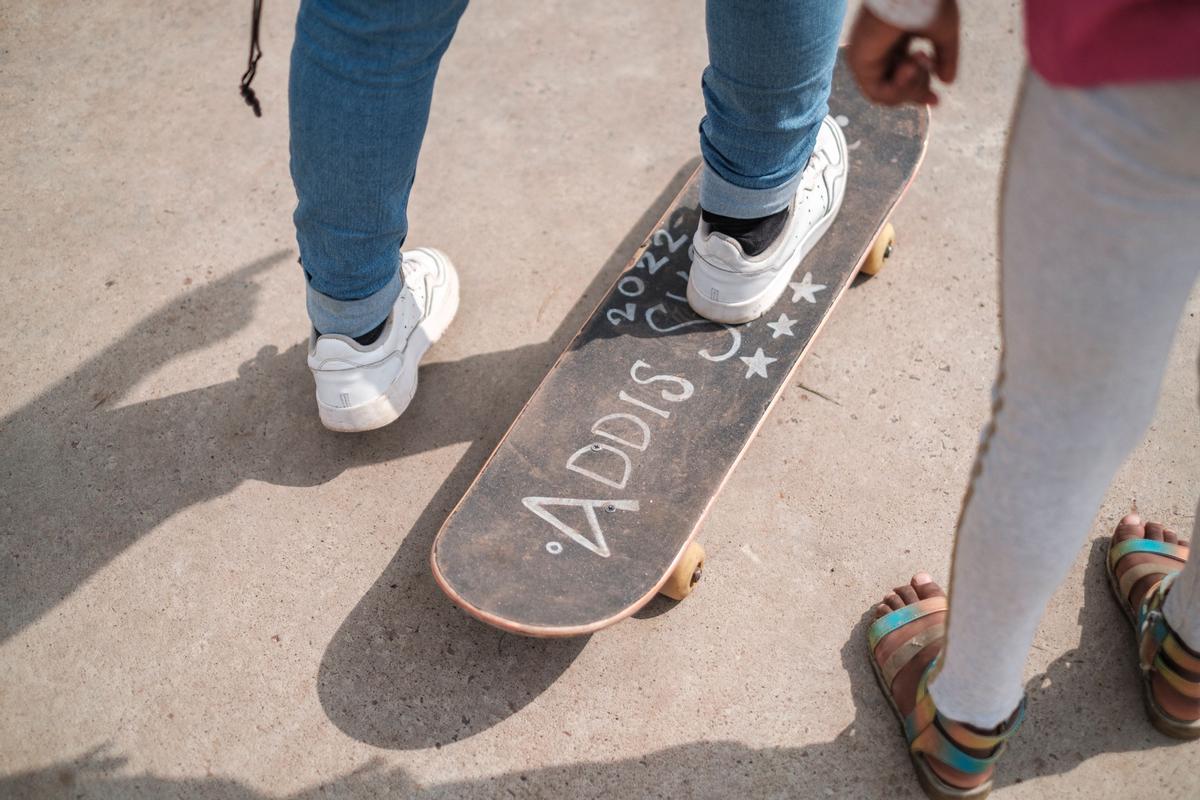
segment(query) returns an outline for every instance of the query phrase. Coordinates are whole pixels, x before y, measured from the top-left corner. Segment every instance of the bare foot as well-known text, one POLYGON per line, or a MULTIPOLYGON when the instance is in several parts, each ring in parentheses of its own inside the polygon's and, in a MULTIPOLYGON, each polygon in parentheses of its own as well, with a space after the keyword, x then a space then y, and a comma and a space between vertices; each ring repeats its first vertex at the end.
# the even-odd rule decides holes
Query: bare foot
MULTIPOLYGON (((1164 574, 1178 571, 1183 566, 1178 560, 1164 555, 1134 552, 1123 557, 1118 561, 1114 571, 1118 580, 1129 570, 1141 564, 1150 564, 1162 567, 1161 572, 1146 575, 1133 584, 1125 600, 1134 616, 1148 592, 1161 580, 1164 574)), ((1163 711, 1177 719, 1187 721, 1200 720, 1200 700, 1183 694, 1169 684, 1156 672, 1151 672, 1151 686, 1156 701, 1163 711)), ((1112 537, 1112 545, 1134 538, 1140 538, 1180 545, 1187 553, 1188 541, 1180 540, 1175 532, 1153 522, 1144 523, 1136 513, 1123 517, 1112 537)), ((1193 678, 1200 683, 1200 676, 1181 672, 1184 678, 1193 678)))
MULTIPOLYGON (((907 716, 916 704, 918 686, 927 667, 941 651, 944 643, 944 634, 928 644, 894 675, 890 688, 892 697, 902 715, 907 716)), ((945 598, 945 593, 927 573, 917 573, 910 583, 893 589, 874 610, 876 618, 881 618, 894 611, 930 598, 945 598)), ((947 611, 935 611, 905 624, 880 639, 873 653, 881 668, 895 652, 932 626, 945 626, 947 611)), ((944 782, 960 789, 973 789, 991 779, 992 769, 976 774, 963 773, 927 756, 923 756, 932 771, 944 782)), ((990 754, 961 747, 964 751, 975 757, 985 757, 990 754)))

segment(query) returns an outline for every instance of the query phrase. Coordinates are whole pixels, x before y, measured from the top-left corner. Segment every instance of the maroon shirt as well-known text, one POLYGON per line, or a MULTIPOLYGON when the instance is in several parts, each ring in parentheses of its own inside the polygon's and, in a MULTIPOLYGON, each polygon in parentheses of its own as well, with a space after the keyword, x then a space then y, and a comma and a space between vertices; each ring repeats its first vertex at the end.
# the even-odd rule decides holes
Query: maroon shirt
POLYGON ((1026 32, 1031 65, 1044 79, 1053 84, 1081 87, 1110 83, 1122 83, 1200 78, 1200 0, 1025 0, 1026 32))

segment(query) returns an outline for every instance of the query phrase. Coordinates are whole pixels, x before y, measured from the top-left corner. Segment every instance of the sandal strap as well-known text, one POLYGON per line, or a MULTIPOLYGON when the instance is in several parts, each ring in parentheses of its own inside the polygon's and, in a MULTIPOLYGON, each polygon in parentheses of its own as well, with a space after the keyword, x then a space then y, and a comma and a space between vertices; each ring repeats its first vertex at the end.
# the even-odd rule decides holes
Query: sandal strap
POLYGON ((1148 576, 1173 574, 1171 570, 1164 569, 1161 562, 1139 564, 1131 567, 1122 574, 1119 580, 1119 586, 1120 596, 1127 602, 1136 583, 1148 576))
POLYGON ((946 627, 944 623, 936 623, 925 628, 894 651, 880 667, 885 685, 889 690, 897 674, 901 671, 928 646, 937 642, 944 638, 946 634, 946 627))
POLYGON ((928 757, 966 774, 977 775, 989 769, 1002 754, 1006 742, 1022 724, 1025 712, 1024 698, 1012 717, 995 733, 985 733, 944 717, 938 712, 928 691, 928 681, 934 673, 939 659, 935 659, 924 672, 917 688, 917 701, 913 710, 904 721, 905 732, 911 752, 928 757), (988 752, 988 756, 980 757, 966 752, 964 748, 988 752))
POLYGON ((892 611, 875 621, 871 626, 868 632, 869 646, 872 654, 881 640, 890 633, 909 623, 928 615, 947 610, 948 606, 948 598, 944 596, 928 598, 892 611))
POLYGON ((1146 593, 1137 611, 1136 624, 1140 641, 1149 629, 1161 632, 1157 637, 1156 644, 1165 638, 1165 632, 1169 631, 1162 616, 1162 607, 1165 602, 1166 594, 1177 573, 1168 573, 1146 593))
POLYGON ((1180 669, 1193 675, 1200 674, 1200 658, 1183 644, 1168 624, 1162 611, 1168 589, 1177 573, 1167 575, 1148 593, 1138 611, 1139 663, 1144 672, 1156 671, 1176 692, 1193 699, 1200 699, 1200 681, 1180 674, 1180 669))
POLYGON ((1161 647, 1161 652, 1168 658, 1182 669, 1193 674, 1200 674, 1200 657, 1181 642, 1173 630, 1168 629, 1171 635, 1164 640, 1161 647))
POLYGON ((1136 537, 1124 540, 1109 547, 1108 557, 1109 565, 1115 570, 1118 562, 1126 556, 1136 553, 1150 554, 1168 557, 1183 563, 1187 561, 1189 548, 1181 544, 1136 537))
POLYGON ((1153 663, 1153 669, 1158 674, 1176 691, 1193 700, 1200 700, 1200 682, 1180 675, 1171 664, 1164 660, 1160 651, 1153 663))

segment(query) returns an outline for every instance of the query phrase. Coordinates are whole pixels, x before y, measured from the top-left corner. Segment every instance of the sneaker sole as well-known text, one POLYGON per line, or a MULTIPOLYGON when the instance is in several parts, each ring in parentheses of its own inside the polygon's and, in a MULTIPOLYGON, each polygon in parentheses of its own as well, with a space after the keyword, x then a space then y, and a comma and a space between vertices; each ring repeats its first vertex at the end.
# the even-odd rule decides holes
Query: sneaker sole
POLYGON ((382 395, 366 403, 350 408, 334 408, 318 402, 320 420, 325 427, 336 432, 364 432, 386 426, 400 417, 408 407, 417 389, 419 363, 432 345, 439 340, 456 315, 459 304, 459 280, 453 264, 445 254, 432 248, 419 248, 436 260, 444 268, 446 279, 444 298, 418 326, 409 339, 408 349, 413 358, 414 367, 402 370, 382 395))

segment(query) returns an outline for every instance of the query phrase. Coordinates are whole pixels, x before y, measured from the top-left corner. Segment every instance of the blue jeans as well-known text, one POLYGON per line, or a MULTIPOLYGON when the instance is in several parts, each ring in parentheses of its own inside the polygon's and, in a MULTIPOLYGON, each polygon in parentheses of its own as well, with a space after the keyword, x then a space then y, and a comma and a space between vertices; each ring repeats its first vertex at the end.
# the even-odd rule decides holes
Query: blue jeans
MULTIPOLYGON (((294 217, 301 258, 308 284, 307 306, 314 327, 323 333, 362 335, 386 319, 403 286, 398 264, 407 229, 406 208, 427 123, 436 73, 467 0, 302 0, 292 55, 289 94, 292 175, 299 201, 294 217)), ((846 0, 708 0, 706 16, 710 62, 701 79, 707 114, 700 124, 700 148, 705 162, 700 203, 709 212, 739 218, 761 217, 786 207, 811 152, 827 103, 846 0)))

